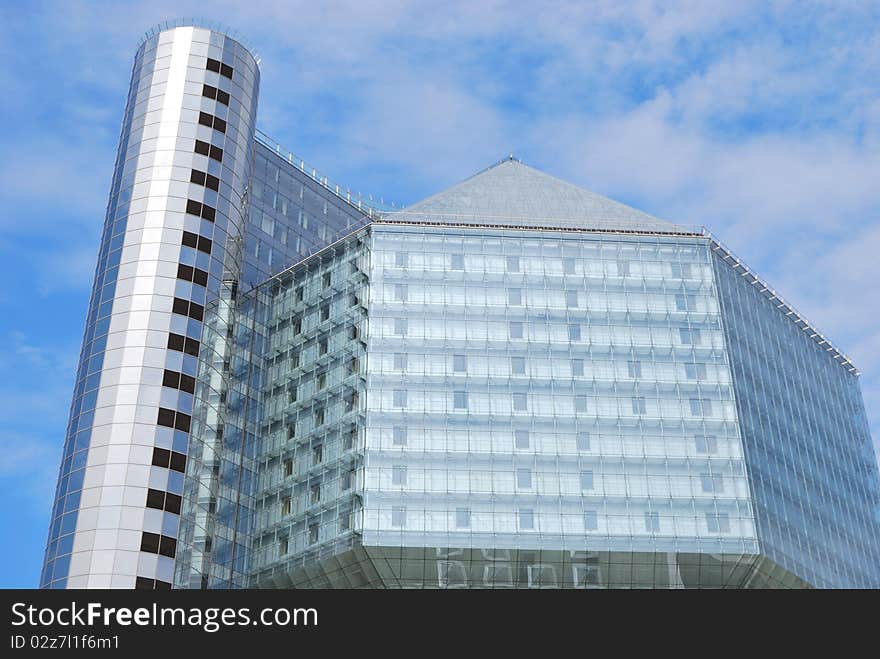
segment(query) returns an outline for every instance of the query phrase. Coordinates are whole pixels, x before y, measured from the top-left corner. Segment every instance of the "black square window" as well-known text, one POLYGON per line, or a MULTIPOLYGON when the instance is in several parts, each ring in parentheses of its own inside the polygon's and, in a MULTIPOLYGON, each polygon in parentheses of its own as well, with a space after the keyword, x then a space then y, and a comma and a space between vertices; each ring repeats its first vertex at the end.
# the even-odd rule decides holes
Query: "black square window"
POLYGON ((200 112, 199 117, 198 123, 208 127, 212 127, 214 118, 211 114, 204 112, 200 112))
POLYGON ((221 62, 220 67, 220 74, 225 77, 232 79, 233 73, 233 68, 227 64, 221 62))
POLYGON ((201 215, 202 205, 201 203, 193 200, 188 200, 186 207, 186 213, 194 215, 199 216, 201 215))
POLYGON ((171 583, 156 579, 155 584, 155 590, 171 590, 171 583))
POLYGON ((150 553, 159 553, 160 535, 153 533, 143 532, 142 537, 142 541, 140 549, 142 551, 150 553))
POLYGON ((146 507, 162 510, 164 506, 165 492, 150 488, 148 491, 146 503, 146 507))
POLYGON ((136 578, 136 582, 135 589, 142 590, 154 590, 154 580, 149 578, 139 576, 136 578))
POLYGON ((190 394, 194 393, 195 382, 195 378, 189 375, 181 374, 180 377, 180 383, 179 388, 183 391, 190 394))
POLYGON ((229 93, 219 89, 218 88, 216 100, 220 103, 229 106, 230 97, 229 93))
POLYGON ((206 69, 212 71, 220 73, 221 68, 221 63, 217 60, 211 58, 207 58, 206 69))
POLYGON ((201 305, 194 302, 189 302, 189 316, 194 319, 198 321, 202 321, 204 316, 204 307, 201 305))
POLYGON ((199 235, 198 240, 197 250, 210 254, 212 249, 212 241, 209 239, 199 235))
POLYGON ((183 351, 187 354, 193 356, 198 356, 200 347, 199 341, 187 337, 185 340, 184 350, 183 351))
POLYGON ((165 511, 175 514, 180 514, 182 500, 181 496, 170 493, 167 493, 165 500, 165 511))
POLYGON ((206 176, 205 186, 210 189, 215 191, 219 191, 219 178, 208 173, 206 176))
POLYGON ((169 467, 170 469, 181 473, 185 472, 186 458, 184 454, 177 452, 170 452, 170 463, 169 467))
POLYGON ((205 172, 193 169, 191 172, 191 177, 190 182, 205 186, 206 182, 206 176, 205 172))
POLYGON ((167 369, 164 371, 163 382, 163 386, 171 388, 177 389, 179 385, 180 375, 179 373, 167 369))
POLYGON ((172 350, 179 351, 184 351, 185 339, 182 335, 171 333, 169 335, 167 347, 172 350))
POLYGON ((167 468, 171 457, 171 452, 167 449, 155 447, 153 451, 152 465, 167 468))
POLYGON ((194 152, 201 155, 208 156, 210 152, 210 145, 206 142, 199 140, 195 140, 195 147, 194 152))
POLYGON ((194 267, 183 264, 179 264, 178 267, 177 278, 182 279, 186 281, 193 281, 194 267))
POLYGON ((174 411, 166 408, 159 408, 158 415, 157 424, 166 427, 174 427, 174 411))
POLYGON ((227 125, 226 121, 217 117, 214 117, 213 124, 213 128, 218 131, 222 133, 226 132, 227 125))
POLYGON ((208 221, 214 222, 216 213, 215 209, 207 205, 203 204, 201 208, 201 217, 208 221))
POLYGON ((198 268, 194 268, 193 277, 192 281, 196 284, 201 286, 206 287, 208 283, 208 273, 198 268))
POLYGON ((191 423, 191 417, 187 415, 177 411, 175 422, 175 428, 184 432, 189 432, 191 423))
POLYGON ((207 84, 203 84, 202 95, 206 97, 212 99, 216 99, 218 90, 217 88, 207 84))
POLYGON ((218 162, 222 162, 223 154, 223 149, 217 146, 211 145, 210 148, 209 157, 218 161, 218 162))
POLYGON ((160 544, 158 552, 160 554, 174 559, 176 552, 176 540, 167 536, 161 536, 160 540, 160 544))
POLYGON ((195 234, 190 232, 184 231, 182 237, 182 245, 189 247, 197 248, 198 242, 199 237, 195 234))
POLYGON ((188 311, 189 305, 188 301, 180 298, 174 298, 172 309, 173 313, 181 315, 188 315, 188 311))

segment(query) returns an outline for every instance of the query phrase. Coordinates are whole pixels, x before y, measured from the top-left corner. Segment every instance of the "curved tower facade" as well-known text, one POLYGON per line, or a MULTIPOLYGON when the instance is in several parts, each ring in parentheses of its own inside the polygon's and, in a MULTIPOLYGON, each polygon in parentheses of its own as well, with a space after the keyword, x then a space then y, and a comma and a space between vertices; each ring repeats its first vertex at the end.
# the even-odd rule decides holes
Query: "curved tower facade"
POLYGON ((224 343, 204 329, 225 306, 218 301, 233 296, 240 269, 259 82, 258 60, 244 46, 222 33, 186 24, 154 32, 141 45, 136 54, 88 315, 41 581, 41 587, 171 587, 197 378, 203 418, 209 419, 222 394, 222 369, 210 370, 223 362, 224 343))

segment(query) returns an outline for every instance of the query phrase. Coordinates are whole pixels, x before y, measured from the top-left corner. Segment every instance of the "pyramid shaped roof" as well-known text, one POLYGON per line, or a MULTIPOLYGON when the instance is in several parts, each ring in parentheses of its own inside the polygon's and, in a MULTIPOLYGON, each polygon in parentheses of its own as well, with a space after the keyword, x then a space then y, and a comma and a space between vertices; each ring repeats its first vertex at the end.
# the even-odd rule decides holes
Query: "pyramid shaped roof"
POLYGON ((632 208, 554 177, 524 164, 511 156, 456 185, 401 210, 386 216, 385 220, 416 221, 450 224, 486 224, 533 227, 687 233, 693 230, 664 221, 632 208))

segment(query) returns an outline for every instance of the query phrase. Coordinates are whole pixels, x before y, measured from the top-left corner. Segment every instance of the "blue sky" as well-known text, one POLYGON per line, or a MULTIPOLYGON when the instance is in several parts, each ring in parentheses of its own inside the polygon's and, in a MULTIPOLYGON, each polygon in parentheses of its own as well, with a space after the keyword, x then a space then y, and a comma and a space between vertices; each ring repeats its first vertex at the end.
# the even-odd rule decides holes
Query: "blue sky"
POLYGON ((0 290, 0 413, 2 420, 0 586, 36 586, 78 352, 134 51, 144 30, 163 20, 195 15, 229 24, 247 36, 263 57, 259 127, 305 160, 348 187, 406 204, 438 191, 513 152, 528 164, 669 220, 706 225, 849 355, 862 372, 862 384, 876 446, 880 436, 880 99, 880 5, 876 2, 553 1, 542 3, 476 1, 439 3, 217 1, 68 2, 3 3, 0 9, 0 273, 5 284, 0 290))

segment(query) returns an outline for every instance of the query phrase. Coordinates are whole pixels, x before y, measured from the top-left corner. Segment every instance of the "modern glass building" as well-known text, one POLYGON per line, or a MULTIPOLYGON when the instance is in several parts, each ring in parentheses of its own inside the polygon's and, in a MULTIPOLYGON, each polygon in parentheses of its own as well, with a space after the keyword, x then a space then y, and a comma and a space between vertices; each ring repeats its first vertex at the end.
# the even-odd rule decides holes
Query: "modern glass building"
POLYGON ((149 32, 137 51, 87 323, 41 582, 41 587, 192 588, 581 588, 880 587, 880 481, 855 366, 706 229, 668 223, 537 171, 510 157, 439 194, 401 210, 367 201, 330 181, 255 129, 260 68, 254 52, 224 30, 174 23, 149 32))

